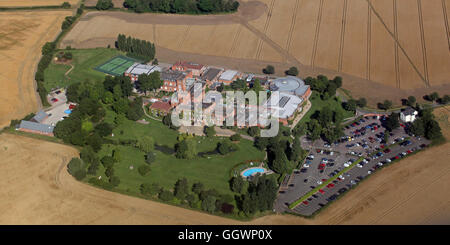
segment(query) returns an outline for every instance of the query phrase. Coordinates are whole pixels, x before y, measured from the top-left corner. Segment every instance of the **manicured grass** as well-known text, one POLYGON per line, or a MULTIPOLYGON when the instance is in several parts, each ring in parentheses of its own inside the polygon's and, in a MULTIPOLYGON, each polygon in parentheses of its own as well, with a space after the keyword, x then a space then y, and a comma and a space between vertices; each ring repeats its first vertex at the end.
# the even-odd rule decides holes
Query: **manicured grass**
POLYGON ((317 92, 313 91, 311 96, 310 98, 311 104, 312 104, 310 109, 302 119, 298 125, 302 124, 306 124, 308 122, 312 119, 311 117, 317 112, 315 111, 320 111, 325 107, 329 107, 332 111, 336 111, 341 113, 343 116, 343 118, 353 117, 353 113, 346 110, 342 108, 342 103, 340 99, 336 97, 329 98, 328 100, 322 100, 317 92))
POLYGON ((115 56, 123 55, 123 53, 115 49, 99 48, 94 49, 82 49, 70 50, 73 56, 72 64, 75 68, 65 78, 64 74, 71 68, 67 65, 57 64, 52 63, 45 71, 45 85, 47 89, 59 87, 66 87, 72 83, 88 81, 100 82, 104 80, 105 74, 99 71, 94 70, 95 67, 104 63, 115 56))
MULTIPOLYGON (((172 154, 162 152, 155 149, 156 159, 151 165, 151 171, 145 176, 141 176, 138 171, 138 166, 146 164, 144 159, 145 153, 132 146, 115 145, 104 145, 102 149, 99 153, 100 157, 111 154, 114 149, 118 148, 121 152, 122 158, 120 162, 114 165, 115 175, 119 177, 121 182, 117 188, 124 191, 139 193, 139 188, 142 183, 157 183, 165 188, 172 189, 177 180, 184 177, 192 184, 198 181, 202 182, 207 188, 214 188, 224 194, 232 194, 228 182, 230 179, 230 170, 237 164, 249 160, 264 160, 264 153, 253 146, 253 142, 243 139, 239 144, 239 150, 224 156, 218 154, 214 154, 203 157, 199 156, 190 160, 178 159, 172 154), (129 168, 133 165, 133 169, 129 168)), ((150 124, 146 125, 130 121, 127 121, 114 130, 114 138, 125 139, 136 139, 141 136, 146 135, 152 136, 155 140, 156 144, 173 148, 177 141, 178 133, 159 122, 150 119, 150 124), (123 130, 123 134, 119 133, 123 130)), ((195 137, 198 152, 207 152, 214 151, 218 142, 227 138, 217 137, 208 138, 206 137, 195 137)), ((102 176, 102 178, 106 179, 102 165, 97 174, 102 176)))

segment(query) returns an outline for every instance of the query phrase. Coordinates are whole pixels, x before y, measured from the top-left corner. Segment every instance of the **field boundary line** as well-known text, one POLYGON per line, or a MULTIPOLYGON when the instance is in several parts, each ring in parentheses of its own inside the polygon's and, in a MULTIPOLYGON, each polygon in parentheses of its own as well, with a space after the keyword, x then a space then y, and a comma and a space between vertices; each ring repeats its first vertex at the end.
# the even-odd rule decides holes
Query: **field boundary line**
MULTIPOLYGON (((398 43, 396 42, 394 42, 395 56, 395 69, 396 85, 400 90, 400 79, 399 60, 399 56, 398 43)), ((395 39, 398 40, 398 19, 397 4, 397 0, 393 0, 393 9, 394 27, 394 31, 395 39)))
MULTIPOLYGON (((400 43, 398 39, 396 39, 394 34, 392 32, 388 27, 378 12, 376 11, 371 2, 371 0, 366 0, 368 3, 371 10, 384 27, 385 29, 388 33, 394 40, 398 45, 400 49, 407 59, 410 64, 422 80, 427 88, 430 87, 427 77, 424 77, 422 74, 414 64, 410 57, 409 56, 406 51, 400 43)), ((416 0, 419 1, 421 0, 416 0)))
POLYGON ((349 0, 344 0, 343 12, 342 16, 342 20, 341 33, 340 42, 338 66, 338 71, 341 72, 342 70, 342 64, 344 47, 345 37, 346 25, 347 19, 348 1, 349 0))
POLYGON ((449 49, 450 52, 450 30, 449 26, 447 10, 445 0, 440 0, 442 1, 442 5, 445 25, 447 37, 449 49))
POLYGON ((425 36, 424 32, 423 19, 422 4, 421 0, 417 0, 418 13, 419 19, 419 23, 421 39, 422 49, 423 59, 424 69, 425 81, 427 85, 427 87, 431 87, 430 86, 428 75, 427 53, 426 50, 425 36))
POLYGON ((404 203, 412 198, 417 195, 418 192, 433 184, 449 173, 450 173, 450 169, 447 170, 447 171, 440 174, 439 174, 437 178, 436 178, 431 182, 429 184, 423 185, 417 189, 406 198, 406 199, 398 201, 396 204, 384 212, 382 215, 378 216, 370 221, 370 225, 374 224, 378 221, 383 218, 390 213, 396 208, 400 206, 404 203))
MULTIPOLYGON (((275 0, 272 0, 270 4, 269 10, 267 16, 267 17, 262 33, 267 36, 267 30, 271 19, 272 13, 274 8, 275 0)), ((264 43, 262 39, 260 39, 260 41, 258 44, 258 46, 256 54, 256 60, 259 60, 261 55, 263 44, 264 43)))
POLYGON ((323 7, 324 0, 320 0, 319 10, 316 24, 316 28, 315 33, 313 47, 313 51, 311 59, 311 65, 313 69, 315 66, 315 59, 317 50, 319 35, 321 22, 323 7))
POLYGON ((239 38, 242 31, 242 25, 239 25, 234 36, 231 48, 230 47, 229 56, 232 57, 233 57, 233 53, 234 53, 237 47, 237 42, 239 38))
POLYGON ((294 33, 296 21, 298 8, 301 0, 296 0, 294 7, 294 11, 292 16, 290 28, 288 35, 288 38, 286 42, 286 48, 285 48, 289 53, 293 36, 293 31, 294 33))

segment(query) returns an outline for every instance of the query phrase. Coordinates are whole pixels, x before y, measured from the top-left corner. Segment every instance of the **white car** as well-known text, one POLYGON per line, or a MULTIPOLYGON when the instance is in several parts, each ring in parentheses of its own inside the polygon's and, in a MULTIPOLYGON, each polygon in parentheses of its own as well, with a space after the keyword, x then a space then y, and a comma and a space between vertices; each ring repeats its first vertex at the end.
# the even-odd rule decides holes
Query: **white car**
POLYGON ((322 181, 320 180, 316 182, 318 183, 316 184, 321 185, 322 183, 322 181))
POLYGON ((310 166, 310 165, 305 163, 303 166, 305 168, 309 168, 310 166))
POLYGON ((369 176, 372 172, 370 169, 368 172, 369 176))
POLYGON ((386 162, 390 163, 392 161, 388 158, 387 157, 386 162))
POLYGON ((379 162, 378 165, 379 166, 383 166, 383 163, 379 162))
POLYGON ((359 168, 360 168, 364 167, 360 164, 355 165, 359 168))
POLYGON ((346 178, 342 175, 340 175, 339 178, 341 178, 343 180, 346 178))
POLYGON ((348 163, 344 163, 344 167, 349 167, 351 165, 348 163))

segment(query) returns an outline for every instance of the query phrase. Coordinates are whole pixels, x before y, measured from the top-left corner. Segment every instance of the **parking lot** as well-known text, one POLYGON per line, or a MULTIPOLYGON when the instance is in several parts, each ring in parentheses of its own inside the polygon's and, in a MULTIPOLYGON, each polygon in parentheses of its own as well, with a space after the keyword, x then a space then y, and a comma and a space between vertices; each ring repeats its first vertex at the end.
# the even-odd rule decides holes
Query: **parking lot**
POLYGON ((366 117, 358 122, 345 128, 345 136, 335 143, 330 145, 318 139, 313 145, 303 139, 304 148, 311 150, 309 155, 300 169, 294 171, 286 183, 287 187, 280 190, 275 206, 275 211, 280 212, 288 211, 307 216, 311 215, 329 202, 333 201, 340 195, 346 192, 354 185, 384 165, 404 157, 409 154, 422 148, 423 144, 427 145, 430 143, 427 140, 409 136, 405 131, 405 128, 400 127, 392 132, 388 139, 388 143, 385 143, 383 134, 385 130, 382 126, 382 122, 383 118, 373 117, 366 117), (322 189, 291 210, 288 206, 347 167, 361 157, 361 162, 352 168, 322 189), (400 146, 400 142, 405 142, 400 146))
POLYGON ((70 104, 67 103, 67 99, 65 93, 65 91, 61 91, 57 93, 53 92, 48 95, 48 100, 51 105, 51 107, 45 110, 47 111, 45 111, 49 116, 41 122, 43 123, 43 124, 55 126, 57 122, 61 121, 62 120, 70 114, 65 113, 65 111, 70 109, 70 104))

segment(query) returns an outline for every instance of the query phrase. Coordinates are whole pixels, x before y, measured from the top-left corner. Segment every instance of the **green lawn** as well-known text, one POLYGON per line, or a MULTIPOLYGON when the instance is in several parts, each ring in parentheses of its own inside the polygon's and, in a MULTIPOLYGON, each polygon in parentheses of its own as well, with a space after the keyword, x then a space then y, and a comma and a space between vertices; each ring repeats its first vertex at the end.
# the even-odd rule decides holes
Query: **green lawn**
POLYGON ((94 81, 103 81, 105 76, 104 73, 92 69, 104 63, 113 57, 120 55, 123 55, 123 53, 115 49, 99 48, 94 49, 87 49, 73 50, 69 51, 73 54, 72 64, 75 68, 65 78, 64 74, 71 68, 67 65, 57 64, 51 63, 45 71, 45 87, 49 90, 58 87, 66 87, 71 84, 77 82, 83 82, 87 80, 94 81))
MULTIPOLYGON (((233 194, 230 190, 228 182, 230 178, 230 170, 236 165, 247 160, 263 160, 265 154, 253 146, 253 141, 242 140, 239 144, 239 151, 234 152, 224 156, 218 154, 202 157, 198 156, 191 160, 177 159, 174 155, 155 150, 156 158, 155 162, 151 164, 151 171, 144 177, 139 174, 137 168, 141 165, 146 164, 144 160, 144 153, 132 146, 124 146, 104 145, 102 149, 99 153, 99 156, 110 155, 116 146, 120 149, 122 156, 121 161, 114 166, 115 174, 122 180, 118 188, 124 191, 139 193, 139 186, 143 183, 157 183, 166 188, 172 188, 177 180, 184 177, 187 178, 190 184, 200 180, 207 188, 216 188, 220 193, 227 194, 233 194), (135 167, 130 170, 130 166, 135 167)), ((145 135, 151 135, 155 140, 156 144, 167 146, 171 148, 176 144, 178 133, 159 122, 151 120, 149 125, 145 125, 130 121, 128 121, 114 130, 114 137, 122 139, 135 139, 140 136, 145 135), (123 130, 123 134, 119 133, 123 130)), ((195 137, 197 144, 197 148, 199 152, 207 152, 215 150, 217 143, 226 138, 216 137, 211 138, 203 137, 195 137)), ((102 165, 100 169, 97 173, 106 179, 102 165)))
POLYGON ((298 125, 303 124, 304 124, 310 121, 312 116, 318 111, 322 110, 322 108, 327 107, 329 107, 332 111, 336 111, 342 113, 344 119, 347 118, 352 117, 354 114, 351 112, 344 110, 342 107, 340 99, 336 97, 331 98, 327 100, 322 100, 317 92, 313 91, 312 96, 311 94, 310 100, 312 105, 310 109, 302 119, 298 125))

